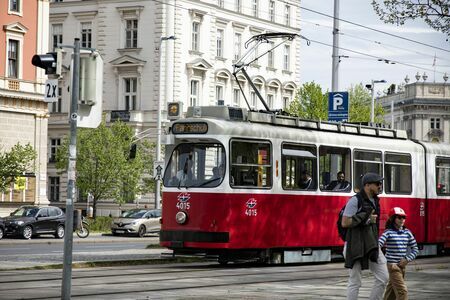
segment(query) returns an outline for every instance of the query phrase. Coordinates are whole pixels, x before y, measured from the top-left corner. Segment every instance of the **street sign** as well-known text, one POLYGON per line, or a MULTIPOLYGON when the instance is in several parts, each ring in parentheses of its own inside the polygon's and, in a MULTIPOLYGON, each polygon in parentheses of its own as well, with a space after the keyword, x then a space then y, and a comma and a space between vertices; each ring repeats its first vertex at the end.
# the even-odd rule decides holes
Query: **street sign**
POLYGON ((154 161, 154 165, 153 174, 155 178, 155 179, 160 180, 162 178, 164 166, 164 161, 154 161))
POLYGON ((44 101, 47 102, 54 102, 58 101, 58 79, 47 79, 45 85, 45 96, 44 101))
POLYGON ((328 120, 331 121, 343 122, 348 120, 348 109, 349 105, 348 96, 348 92, 331 92, 328 94, 329 96, 328 111, 328 120))

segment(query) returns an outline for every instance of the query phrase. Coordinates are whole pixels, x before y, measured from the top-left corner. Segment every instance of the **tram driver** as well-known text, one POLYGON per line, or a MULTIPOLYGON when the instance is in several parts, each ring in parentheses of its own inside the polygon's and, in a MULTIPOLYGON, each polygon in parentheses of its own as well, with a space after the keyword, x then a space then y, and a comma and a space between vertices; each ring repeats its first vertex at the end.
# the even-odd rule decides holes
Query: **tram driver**
POLYGON ((183 166, 183 169, 179 170, 176 174, 177 175, 172 178, 172 184, 177 184, 181 186, 191 185, 192 183, 195 179, 192 168, 193 168, 193 165, 192 154, 189 154, 189 156, 186 160, 183 166))

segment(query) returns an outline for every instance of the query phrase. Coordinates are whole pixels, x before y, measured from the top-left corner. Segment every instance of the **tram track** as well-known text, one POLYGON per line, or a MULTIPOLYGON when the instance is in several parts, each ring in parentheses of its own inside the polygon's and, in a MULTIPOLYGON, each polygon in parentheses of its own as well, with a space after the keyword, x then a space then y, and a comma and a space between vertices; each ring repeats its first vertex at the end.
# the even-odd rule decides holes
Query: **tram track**
MULTIPOLYGON (((132 267, 112 267, 97 269, 78 269, 74 270, 72 282, 72 298, 101 299, 119 299, 127 295, 162 294, 184 294, 192 291, 227 290, 232 291, 242 289, 247 290, 259 286, 289 286, 293 285, 308 286, 312 279, 316 282, 328 283, 341 290, 347 280, 347 272, 341 263, 334 263, 330 264, 275 266, 231 265, 226 267, 208 264, 200 265, 152 265, 153 270, 147 270, 146 266, 132 267)), ((17 299, 17 286, 20 286, 21 294, 21 299, 56 299, 60 297, 61 272, 49 271, 33 272, 32 277, 27 279, 24 271, 18 272, 0 272, 0 299, 17 299)), ((448 257, 444 259, 435 258, 435 261, 425 260, 418 260, 417 266, 412 265, 411 268, 420 268, 424 270, 437 269, 448 270, 450 263, 448 257)))

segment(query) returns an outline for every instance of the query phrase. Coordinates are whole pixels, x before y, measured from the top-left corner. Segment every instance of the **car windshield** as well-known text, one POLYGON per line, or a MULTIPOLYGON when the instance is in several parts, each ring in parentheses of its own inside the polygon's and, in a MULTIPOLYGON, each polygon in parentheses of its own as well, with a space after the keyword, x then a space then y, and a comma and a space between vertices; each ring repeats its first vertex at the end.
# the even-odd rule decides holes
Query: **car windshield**
POLYGON ((148 210, 129 210, 124 212, 123 212, 121 216, 123 218, 142 218, 144 215, 148 210))
POLYGON ((185 143, 177 146, 174 150, 165 170, 163 184, 167 187, 215 187, 221 184, 225 175, 225 151, 223 146, 219 143, 197 144, 189 144, 185 143))
POLYGON ((11 212, 11 216, 31 217, 35 217, 39 210, 39 208, 33 207, 21 207, 12 213, 11 212))

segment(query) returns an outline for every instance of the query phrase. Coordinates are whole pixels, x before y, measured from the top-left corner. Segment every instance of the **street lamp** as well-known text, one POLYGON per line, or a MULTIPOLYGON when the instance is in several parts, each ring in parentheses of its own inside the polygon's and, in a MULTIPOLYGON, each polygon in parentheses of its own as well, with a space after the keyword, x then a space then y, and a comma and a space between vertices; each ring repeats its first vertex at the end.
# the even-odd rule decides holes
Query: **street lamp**
MULTIPOLYGON (((157 108, 157 132, 156 155, 156 162, 160 163, 161 159, 161 133, 162 129, 161 120, 162 84, 161 85, 162 79, 162 51, 161 47, 163 41, 173 40, 177 39, 173 35, 169 36, 160 38, 159 48, 160 64, 159 69, 160 75, 159 94, 157 108)), ((160 208, 160 192, 161 176, 157 174, 156 178, 155 197, 155 208, 160 208)), ((164 84, 168 84, 167 82, 164 84)), ((165 54, 168 55, 168 53, 165 54)))
POLYGON ((366 85, 366 89, 367 88, 371 90, 371 121, 373 124, 374 120, 374 99, 375 101, 374 94, 374 84, 377 83, 386 83, 386 80, 372 80, 371 83, 371 85, 366 85))

